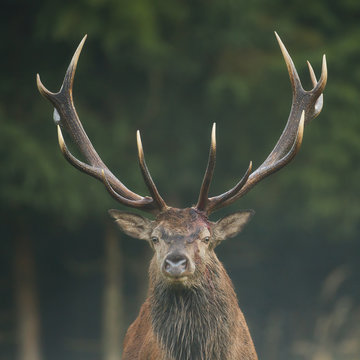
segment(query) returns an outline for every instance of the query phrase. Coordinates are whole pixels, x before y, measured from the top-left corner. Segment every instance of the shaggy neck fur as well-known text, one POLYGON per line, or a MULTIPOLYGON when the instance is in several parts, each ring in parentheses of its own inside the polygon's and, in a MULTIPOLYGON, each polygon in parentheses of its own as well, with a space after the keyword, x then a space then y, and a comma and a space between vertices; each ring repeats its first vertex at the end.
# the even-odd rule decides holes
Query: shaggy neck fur
POLYGON ((228 348, 235 317, 233 311, 233 302, 237 300, 229 278, 218 259, 207 266, 204 272, 200 277, 201 281, 195 286, 187 288, 179 286, 170 286, 159 280, 153 284, 150 300, 152 305, 151 310, 151 320, 154 331, 168 357, 165 359, 182 360, 223 360, 227 358, 228 348))

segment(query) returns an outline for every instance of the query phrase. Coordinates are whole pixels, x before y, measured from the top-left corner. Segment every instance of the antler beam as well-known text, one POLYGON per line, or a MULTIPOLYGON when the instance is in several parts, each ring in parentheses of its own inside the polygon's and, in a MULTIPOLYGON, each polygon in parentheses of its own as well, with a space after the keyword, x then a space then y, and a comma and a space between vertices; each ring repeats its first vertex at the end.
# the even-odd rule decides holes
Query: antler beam
POLYGON ((80 43, 74 54, 69 66, 66 72, 65 77, 59 92, 53 93, 46 89, 42 83, 39 74, 37 74, 37 85, 41 94, 52 103, 55 108, 54 117, 59 117, 59 119, 55 119, 57 124, 58 137, 60 148, 64 156, 74 167, 87 174, 103 182, 109 192, 116 200, 125 205, 154 213, 159 212, 167 207, 164 201, 161 197, 153 181, 145 163, 144 156, 141 144, 140 135, 138 135, 138 147, 140 140, 139 157, 139 163, 147 186, 150 192, 153 197, 141 196, 131 191, 117 178, 113 174, 104 163, 96 151, 88 137, 81 123, 74 106, 72 92, 75 73, 79 57, 87 36, 85 36, 80 43), (62 134, 62 126, 67 131, 88 163, 84 163, 71 154, 67 147, 62 134))
MULTIPOLYGON (((293 62, 289 54, 277 33, 275 32, 276 37, 283 55, 289 74, 293 94, 290 114, 284 130, 274 148, 262 164, 253 173, 251 161, 244 176, 233 188, 220 195, 208 198, 209 190, 215 167, 216 153, 216 124, 213 125, 208 163, 202 184, 197 204, 195 208, 208 214, 231 204, 244 195, 261 180, 285 166, 292 160, 299 150, 302 142, 304 127, 321 112, 323 105, 323 93, 327 80, 327 71, 325 55, 323 56, 321 78, 317 80, 310 63, 308 61, 309 73, 314 88, 309 91, 304 90, 293 62)), ((74 54, 66 73, 65 77, 59 92, 53 93, 46 89, 37 74, 37 83, 40 93, 55 106, 54 119, 57 125, 58 137, 60 148, 65 158, 76 168, 102 181, 111 195, 118 201, 124 205, 155 213, 168 209, 167 205, 160 195, 146 165, 141 139, 139 130, 137 134, 137 143, 140 168, 146 185, 152 197, 138 195, 130 190, 117 178, 110 171, 99 156, 89 139, 78 117, 73 101, 72 92, 75 73, 79 57, 86 38, 86 35, 80 43, 74 54), (61 128, 65 128, 85 158, 86 162, 81 161, 71 154, 67 147, 63 137, 61 128)))
POLYGON ((200 192, 199 199, 196 208, 209 214, 223 207, 230 205, 244 195, 254 186, 263 179, 273 173, 279 170, 290 162, 295 156, 299 150, 302 142, 304 126, 321 113, 323 105, 323 93, 327 80, 327 72, 326 59, 323 55, 321 76, 318 82, 310 63, 307 62, 309 69, 310 77, 313 84, 313 89, 309 91, 304 90, 293 62, 288 52, 277 33, 274 32, 283 55, 289 74, 293 94, 291 110, 287 123, 283 132, 274 148, 263 163, 251 174, 252 162, 245 175, 235 187, 224 193, 218 196, 208 198, 208 192, 214 168, 215 160, 215 150, 210 149, 209 163, 200 192))

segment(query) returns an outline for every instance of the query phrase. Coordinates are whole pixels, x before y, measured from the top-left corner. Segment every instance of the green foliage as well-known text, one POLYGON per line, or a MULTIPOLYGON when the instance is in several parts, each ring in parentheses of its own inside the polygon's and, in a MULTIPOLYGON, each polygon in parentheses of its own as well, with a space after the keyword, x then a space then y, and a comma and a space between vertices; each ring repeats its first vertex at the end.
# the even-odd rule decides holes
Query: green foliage
MULTIPOLYGON (((0 210, 10 218, 20 212, 26 217, 50 218, 61 227, 77 227, 90 222, 101 227, 106 209, 117 206, 100 183, 78 172, 63 159, 58 148, 51 106, 37 93, 34 76, 38 71, 49 90, 56 91, 77 44, 87 32, 88 38, 79 62, 75 83, 74 96, 78 112, 86 130, 104 161, 130 189, 146 195, 136 160, 135 131, 141 129, 147 162, 159 189, 168 203, 174 206, 189 206, 196 201, 206 163, 212 122, 217 121, 218 137, 218 162, 211 194, 217 194, 233 186, 243 174, 250 159, 256 168, 271 150, 282 132, 291 104, 290 86, 281 53, 273 35, 274 30, 278 31, 293 58, 305 88, 311 87, 306 62, 308 58, 319 75, 322 54, 327 53, 329 76, 322 114, 306 128, 303 147, 292 164, 263 182, 231 209, 254 208, 258 213, 245 233, 245 240, 220 249, 229 259, 230 268, 247 272, 247 265, 240 267, 238 256, 244 252, 241 262, 260 269, 250 274, 262 290, 252 289, 242 297, 243 302, 259 307, 263 293, 273 295, 277 286, 262 274, 267 272, 281 284, 294 284, 283 273, 283 267, 299 270, 303 265, 300 260, 292 264, 289 255, 308 257, 313 255, 323 272, 315 270, 318 279, 334 262, 352 262, 343 256, 326 260, 326 250, 331 246, 358 246, 360 210, 359 199, 360 167, 360 41, 360 2, 355 0, 339 1, 320 0, 313 2, 276 0, 266 3, 262 1, 212 0, 208 1, 121 0, 39 1, 5 1, 0 22, 1 77, 0 90, 0 141, 1 167, 0 210)), ((297 284, 300 292, 306 287, 305 274, 297 284)), ((67 138, 72 153, 80 156, 67 138)), ((284 308, 288 305, 285 298, 279 302, 284 308)))
MULTIPOLYGON (((322 52, 327 52, 329 61, 329 83, 326 90, 324 111, 314 125, 306 129, 304 149, 293 167, 277 178, 276 184, 263 186, 280 186, 285 193, 297 188, 296 206, 306 227, 317 227, 318 221, 324 219, 343 223, 343 229, 350 237, 356 234, 360 209, 354 200, 360 172, 353 165, 359 163, 359 94, 360 72, 357 68, 359 31, 354 13, 359 11, 357 3, 349 1, 341 4, 321 1, 308 7, 299 2, 286 6, 279 0, 268 8, 259 2, 216 1, 174 2, 141 0, 125 1, 85 0, 76 3, 53 0, 24 6, 34 16, 15 31, 27 39, 16 52, 21 59, 19 72, 4 74, 3 79, 1 148, 5 164, 1 197, 3 203, 18 207, 25 205, 59 215, 66 203, 69 217, 74 220, 85 213, 96 215, 100 212, 81 200, 81 192, 88 193, 93 190, 104 209, 109 203, 101 193, 100 185, 72 173, 55 152, 54 145, 56 138, 46 117, 50 118, 51 110, 36 93, 33 79, 28 72, 40 71, 44 81, 50 89, 56 89, 74 48, 85 32, 89 38, 80 60, 75 89, 75 99, 85 126, 101 153, 131 187, 144 191, 135 166, 134 132, 139 127, 142 131, 149 162, 161 189, 172 198, 185 199, 177 205, 185 205, 195 200, 205 160, 211 121, 218 121, 219 134, 219 167, 213 191, 221 191, 235 181, 250 158, 257 164, 262 161, 281 131, 290 103, 289 87, 282 58, 272 35, 272 29, 277 28, 289 48, 305 84, 309 84, 304 61, 309 58, 318 70, 322 52), (345 26, 338 27, 344 18, 348 19, 345 26), (62 185, 66 190, 59 193, 62 185)), ((259 192, 252 200, 256 203, 262 202, 264 192, 259 192)), ((16 21, 23 17, 13 11, 10 17, 16 21)), ((298 227, 297 217, 287 220, 298 227)), ((11 46, 8 39, 2 46, 8 50, 11 46)))

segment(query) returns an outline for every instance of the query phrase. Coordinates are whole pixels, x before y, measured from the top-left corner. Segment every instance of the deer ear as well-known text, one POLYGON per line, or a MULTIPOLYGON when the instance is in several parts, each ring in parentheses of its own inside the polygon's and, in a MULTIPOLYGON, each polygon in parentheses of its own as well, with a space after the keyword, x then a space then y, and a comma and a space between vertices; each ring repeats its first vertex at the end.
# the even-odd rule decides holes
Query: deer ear
POLYGON ((119 211, 119 210, 112 209, 108 211, 110 215, 114 218, 117 224, 124 233, 134 238, 145 240, 149 240, 152 227, 152 221, 139 215, 126 212, 119 211))
POLYGON ((251 218, 255 213, 253 210, 246 210, 231 214, 225 217, 214 223, 213 230, 213 236, 215 241, 219 242, 228 238, 232 238, 242 231, 245 225, 249 222, 251 218))

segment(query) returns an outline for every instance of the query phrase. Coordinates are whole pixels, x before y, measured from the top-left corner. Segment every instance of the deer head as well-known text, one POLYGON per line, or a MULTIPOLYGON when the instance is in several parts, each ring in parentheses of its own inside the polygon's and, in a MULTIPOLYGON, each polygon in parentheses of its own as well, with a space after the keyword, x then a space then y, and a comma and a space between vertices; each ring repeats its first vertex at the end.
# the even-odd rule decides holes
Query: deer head
POLYGON ((238 234, 254 214, 249 210, 235 213, 213 222, 208 219, 209 214, 234 202, 244 195, 261 180, 279 170, 290 162, 300 149, 305 125, 321 112, 323 104, 323 93, 327 80, 327 71, 325 54, 323 58, 321 76, 318 82, 309 61, 308 65, 313 87, 309 92, 304 90, 292 60, 279 36, 275 33, 289 73, 293 96, 291 110, 286 126, 274 148, 262 164, 252 172, 252 162, 239 182, 231 189, 217 196, 209 197, 209 190, 215 166, 216 150, 216 127, 214 123, 212 130, 209 158, 197 203, 190 208, 180 209, 168 206, 159 193, 146 165, 139 130, 137 134, 137 143, 140 168, 146 185, 151 196, 141 196, 128 189, 107 167, 97 153, 84 130, 73 103, 72 92, 74 77, 77 64, 86 36, 82 39, 72 59, 59 92, 53 93, 46 89, 37 74, 37 83, 40 93, 54 105, 54 118, 57 128, 60 148, 65 158, 77 169, 100 180, 114 199, 126 206, 138 209, 155 215, 155 219, 151 220, 136 214, 110 209, 110 214, 122 230, 130 236, 148 241, 155 253, 151 266, 157 269, 154 273, 167 283, 173 285, 191 286, 197 283, 205 267, 215 262, 214 248, 222 241, 238 234), (66 130, 79 148, 87 162, 82 162, 71 154, 66 145, 62 133, 62 127, 66 130))

